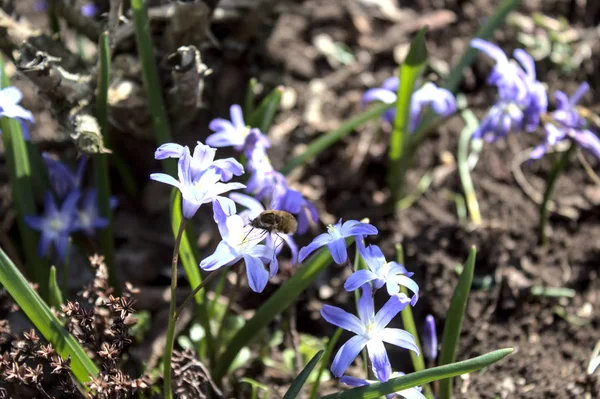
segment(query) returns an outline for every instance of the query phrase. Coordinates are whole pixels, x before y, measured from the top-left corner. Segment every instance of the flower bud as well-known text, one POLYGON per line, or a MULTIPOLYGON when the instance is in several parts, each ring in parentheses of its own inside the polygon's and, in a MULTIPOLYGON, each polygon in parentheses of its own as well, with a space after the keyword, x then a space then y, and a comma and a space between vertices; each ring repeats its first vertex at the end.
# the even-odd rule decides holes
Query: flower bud
POLYGON ((432 315, 428 315, 425 320, 423 335, 423 351, 425 358, 432 362, 436 360, 438 351, 438 345, 436 331, 435 320, 432 315))

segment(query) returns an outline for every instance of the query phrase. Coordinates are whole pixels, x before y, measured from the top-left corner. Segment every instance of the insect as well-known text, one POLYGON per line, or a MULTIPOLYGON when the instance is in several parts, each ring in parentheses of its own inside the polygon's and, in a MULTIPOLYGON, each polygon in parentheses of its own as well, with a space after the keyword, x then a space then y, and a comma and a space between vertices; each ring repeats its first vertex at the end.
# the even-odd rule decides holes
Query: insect
POLYGON ((295 217, 290 212, 279 210, 266 210, 261 213, 249 223, 253 228, 261 229, 271 233, 294 234, 297 230, 297 222, 295 217))

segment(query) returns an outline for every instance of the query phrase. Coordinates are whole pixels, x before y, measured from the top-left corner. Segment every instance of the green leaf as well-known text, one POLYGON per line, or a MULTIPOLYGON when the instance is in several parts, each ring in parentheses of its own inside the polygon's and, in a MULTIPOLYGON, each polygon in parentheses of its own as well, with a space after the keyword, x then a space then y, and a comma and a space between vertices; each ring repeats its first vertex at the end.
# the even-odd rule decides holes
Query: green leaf
MULTIPOLYGON (((32 171, 29 158, 27 145, 23 137, 20 124, 15 118, 1 117, 0 122, 0 129, 3 142, 7 168, 9 173, 14 207, 17 215, 17 221, 22 244, 26 259, 28 276, 35 282, 39 284, 39 291, 42 298, 48 298, 48 282, 50 266, 47 261, 38 256, 38 246, 39 234, 28 227, 24 221, 24 217, 28 215, 37 215, 35 204, 32 171)), ((0 89, 10 85, 8 77, 4 72, 2 56, 0 58, 0 89)))
POLYGON ((56 271, 56 267, 52 266, 50 269, 49 282, 49 304, 56 309, 60 309, 60 306, 63 302, 63 297, 57 281, 56 271))
MULTIPOLYGON (((412 312, 412 306, 408 306, 400 312, 404 329, 413 335, 416 344, 419 349, 419 353, 422 353, 422 349, 418 333, 412 312)), ((425 369, 425 364, 422 356, 418 356, 414 351, 410 351, 411 360, 415 371, 420 371, 425 369)), ((396 252, 397 262, 403 265, 403 257, 402 245, 396 244, 396 252)), ((401 292, 408 295, 408 291, 405 286, 401 286, 401 292)))
POLYGON ((278 86, 266 97, 261 102, 256 110, 252 112, 250 119, 248 124, 252 127, 258 127, 262 132, 266 134, 270 128, 280 104, 284 88, 283 86, 278 86))
POLYGON ((484 368, 500 360, 513 352, 513 348, 507 348, 498 350, 467 360, 443 366, 436 367, 394 378, 384 383, 373 383, 368 386, 360 387, 322 397, 318 399, 375 399, 385 395, 425 384, 430 382, 465 374, 484 368))
MULTIPOLYGON (((162 94, 162 90, 157 69, 149 27, 149 23, 144 0, 131 0, 131 6, 133 13, 133 18, 138 54, 142 67, 144 85, 148 99, 148 103, 149 111, 151 115, 157 142, 160 145, 171 141, 171 137, 166 109, 165 108, 162 94)), ((172 159, 166 159, 162 161, 164 171, 171 175, 175 176, 177 172, 176 162, 172 159)))
MULTIPOLYGON (((455 362, 459 339, 465 312, 473 278, 476 255, 476 249, 473 247, 470 252, 451 300, 444 329, 439 360, 439 366, 448 365, 455 362)), ((438 395, 440 399, 450 399, 452 396, 452 379, 446 379, 440 382, 438 395)))
MULTIPOLYGON (((107 227, 98 231, 103 256, 104 256, 109 276, 109 282, 118 295, 120 292, 120 288, 117 276, 115 261, 114 236, 114 230, 112 210, 110 206, 111 189, 110 185, 109 166, 109 158, 110 154, 100 153, 93 156, 93 163, 97 190, 97 201, 100 216, 106 218, 109 222, 107 227)), ((96 117, 100 126, 105 146, 110 150, 112 141, 109 134, 108 111, 108 92, 110 81, 110 53, 109 36, 108 32, 103 32, 100 37, 99 42, 99 57, 100 67, 98 77, 98 93, 96 99, 96 117)))
POLYGON ((457 164, 459 175, 463 189, 467 208, 472 221, 474 225, 478 225, 482 222, 478 203, 468 163, 468 150, 472 135, 478 127, 479 123, 473 112, 468 109, 464 109, 461 114, 466 124, 465 128, 461 132, 459 138, 457 156, 457 164))
POLYGON ((246 121, 250 121, 252 115, 253 115, 255 107, 254 104, 255 91, 257 83, 257 79, 253 77, 249 79, 244 101, 243 112, 244 118, 246 121))
POLYGON ((378 103, 370 107, 366 110, 358 114, 344 123, 336 129, 324 134, 311 142, 303 153, 293 158, 279 171, 285 175, 289 174, 292 170, 314 158, 320 153, 334 144, 360 126, 372 119, 379 117, 387 110, 391 108, 393 104, 378 103))
MULTIPOLYGON (((404 329, 410 333, 414 337, 416 345, 419 349, 419 353, 422 353, 422 348, 412 310, 412 306, 408 306, 401 311, 401 316, 404 329)), ((413 351, 409 351, 412 363, 416 372, 426 369, 423 356, 419 356, 413 351)), ((402 244, 396 244, 395 248, 396 250, 396 261, 400 264, 405 266, 404 261, 404 254, 402 244)), ((422 387, 425 396, 429 399, 434 398, 431 388, 427 383, 422 387)), ((400 286, 401 292, 408 295, 408 289, 404 286, 400 286)))
POLYGON ((319 388, 322 376, 328 364, 336 344, 343 331, 341 328, 337 328, 333 336, 329 340, 316 377, 312 387, 309 399, 314 399, 316 396, 318 388, 319 388))
POLYGON ((54 347, 63 358, 71 357, 71 366, 73 373, 79 382, 83 383, 90 380, 90 375, 96 376, 98 369, 75 339, 64 327, 41 298, 30 286, 23 276, 0 247, 0 281, 17 304, 39 331, 54 347))
POLYGON ((323 354, 323 350, 319 350, 315 355, 300 373, 294 380, 286 393, 282 399, 295 399, 300 392, 302 388, 308 377, 316 365, 323 354))
POLYGON ((410 118, 411 99, 415 88, 415 84, 422 74, 426 66, 428 58, 428 54, 425 42, 425 35, 427 31, 427 27, 423 27, 419 31, 411 43, 409 51, 404 62, 401 66, 399 75, 400 83, 397 94, 396 113, 393 130, 390 139, 390 146, 388 152, 390 163, 388 171, 388 184, 392 192, 392 196, 395 204, 402 196, 403 192, 403 182, 406 171, 401 165, 401 161, 406 151, 407 145, 411 135, 410 128, 410 118))
POLYGON ((219 358, 214 371, 213 376, 216 381, 220 381, 227 372, 233 360, 240 349, 247 345, 258 336, 261 331, 279 314, 289 306, 298 296, 332 261, 331 256, 327 248, 324 248, 298 269, 294 275, 284 284, 260 307, 252 318, 241 328, 227 345, 225 353, 219 358))

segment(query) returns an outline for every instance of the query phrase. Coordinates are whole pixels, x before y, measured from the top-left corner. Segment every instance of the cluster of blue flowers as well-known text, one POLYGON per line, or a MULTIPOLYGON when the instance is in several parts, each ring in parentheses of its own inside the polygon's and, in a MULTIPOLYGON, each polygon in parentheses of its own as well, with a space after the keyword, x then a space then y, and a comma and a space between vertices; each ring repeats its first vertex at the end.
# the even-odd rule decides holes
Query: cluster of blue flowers
MULTIPOLYGON (((31 228, 41 232, 38 251, 40 257, 47 256, 51 244, 53 244, 59 260, 63 261, 66 255, 70 236, 76 232, 82 232, 90 237, 95 235, 96 230, 106 228, 110 222, 105 218, 100 216, 97 201, 97 190, 93 188, 82 189, 83 174, 87 158, 82 157, 79 161, 76 171, 72 171, 68 166, 44 152, 42 155, 47 168, 52 190, 46 192, 44 202, 44 216, 27 215, 24 220, 31 228)), ((116 198, 111 198, 111 208, 115 207, 117 203, 116 198)))
POLYGON ((297 246, 291 236, 277 232, 271 232, 251 226, 250 222, 266 210, 261 201, 268 202, 270 209, 287 211, 297 217, 299 234, 306 233, 310 221, 316 222, 318 218, 316 208, 297 191, 290 188, 284 176, 273 168, 266 151, 271 146, 268 138, 258 129, 246 126, 240 105, 232 105, 231 110, 231 120, 217 118, 208 125, 215 133, 207 138, 207 145, 198 142, 192 155, 188 147, 172 143, 163 144, 155 153, 155 159, 178 158, 178 180, 171 176, 160 173, 152 174, 151 179, 178 187, 182 194, 183 216, 187 219, 192 218, 202 204, 212 203, 214 218, 222 238, 214 253, 200 262, 202 270, 212 271, 224 266, 231 266, 243 259, 250 288, 256 292, 263 292, 269 278, 277 273, 279 266, 277 257, 286 243, 292 254, 292 263, 296 263, 298 256, 297 246), (231 146, 244 155, 246 162, 245 167, 233 158, 214 160, 217 147, 231 146), (247 184, 228 182, 235 176, 241 176, 245 171, 250 173, 247 184), (236 189, 245 189, 249 195, 233 192, 227 197, 222 195, 236 189), (236 203, 247 209, 237 213, 236 203))
POLYGON ((596 134, 590 130, 586 120, 577 109, 577 104, 590 86, 586 83, 582 83, 572 98, 560 91, 555 91, 556 110, 547 114, 548 98, 545 86, 537 80, 534 60, 525 50, 516 49, 513 54, 518 64, 510 61, 504 52, 497 46, 481 39, 472 39, 471 46, 478 49, 493 59, 496 63, 489 75, 487 81, 498 88, 498 98, 474 134, 473 138, 483 138, 490 142, 503 138, 511 131, 534 131, 542 123, 546 136, 544 142, 535 148, 529 156, 533 159, 540 159, 549 148, 564 140, 571 140, 600 160, 600 140, 596 134))
MULTIPOLYGON (((379 381, 387 381, 392 375, 391 365, 383 343, 388 343, 418 352, 418 348, 412 335, 404 330, 386 327, 394 317, 407 306, 416 304, 420 287, 409 277, 413 275, 397 262, 387 262, 379 246, 365 246, 362 238, 379 233, 373 225, 352 220, 329 225, 326 232, 318 236, 308 245, 299 251, 291 236, 254 227, 250 222, 266 210, 261 201, 270 201, 271 209, 284 210, 293 214, 298 219, 298 233, 304 233, 308 228, 309 220, 316 221, 318 217, 315 207, 298 192, 289 188, 284 176, 273 168, 267 154, 270 142, 260 130, 246 126, 240 106, 234 105, 230 108, 231 120, 215 119, 208 126, 215 132, 206 139, 207 145, 198 142, 192 156, 188 147, 170 143, 162 145, 155 153, 155 159, 178 158, 178 179, 162 173, 152 174, 152 179, 178 188, 182 192, 183 214, 186 219, 192 218, 202 204, 212 203, 213 215, 222 239, 213 253, 201 261, 200 266, 204 271, 212 271, 244 261, 250 289, 261 293, 269 280, 279 270, 277 255, 285 243, 291 250, 293 263, 304 260, 317 249, 327 246, 335 263, 343 264, 349 261, 345 239, 353 236, 369 269, 355 271, 344 284, 347 291, 362 289, 362 296, 358 303, 358 317, 339 308, 325 305, 321 312, 326 321, 357 334, 343 345, 333 361, 332 373, 348 385, 363 385, 370 382, 343 375, 362 349, 366 346, 375 375, 379 381), (233 158, 214 160, 216 151, 213 147, 231 146, 243 155, 246 160, 245 167, 233 158), (374 292, 385 285, 390 298, 376 314, 373 299, 374 292), (235 176, 241 176, 246 170, 250 175, 246 184, 228 182, 235 176), (413 292, 410 298, 399 290, 401 285, 413 292), (222 194, 242 188, 250 195, 232 192, 226 197, 222 194), (246 209, 238 214, 236 204, 246 209)), ((422 398, 419 388, 398 392, 407 398, 422 398)))
MULTIPOLYGON (((377 229, 372 225, 352 220, 342 223, 341 219, 337 224, 328 226, 328 231, 318 236, 307 246, 300 250, 300 262, 316 249, 327 245, 335 262, 341 264, 347 262, 348 257, 345 238, 354 237, 360 256, 364 259, 368 269, 356 270, 346 281, 344 287, 347 291, 361 289, 362 295, 357 305, 358 317, 337 307, 324 305, 321 311, 323 318, 333 325, 356 334, 342 346, 335 356, 331 368, 332 374, 347 385, 356 386, 367 385, 373 381, 344 376, 345 371, 366 346, 373 372, 379 382, 385 382, 393 376, 403 375, 398 373, 393 374, 389 358, 384 346, 384 342, 414 351, 418 354, 419 350, 412 335, 405 330, 386 327, 406 306, 415 305, 418 299, 419 287, 411 278, 412 274, 408 272, 404 266, 394 261, 388 262, 379 247, 375 245, 364 246, 363 240, 365 236, 377 234, 377 229), (374 300, 374 292, 384 286, 390 298, 379 311, 375 313, 374 300), (413 294, 411 298, 400 291, 400 286, 406 286, 413 294)), ((406 398, 424 398, 418 387, 396 393, 406 398)))
MULTIPOLYGON (((411 98, 410 110, 409 131, 414 132, 420 124, 423 111, 426 107, 430 107, 437 114, 441 116, 448 116, 456 111, 456 101, 454 95, 449 91, 443 88, 440 88, 430 81, 414 92, 411 98)), ((390 77, 384 81, 382 87, 367 90, 362 97, 361 102, 363 108, 367 104, 373 101, 380 101, 389 104, 395 103, 397 99, 397 91, 401 82, 398 77, 390 77)), ((393 125, 396 115, 396 108, 392 107, 382 115, 382 120, 388 124, 393 125)))

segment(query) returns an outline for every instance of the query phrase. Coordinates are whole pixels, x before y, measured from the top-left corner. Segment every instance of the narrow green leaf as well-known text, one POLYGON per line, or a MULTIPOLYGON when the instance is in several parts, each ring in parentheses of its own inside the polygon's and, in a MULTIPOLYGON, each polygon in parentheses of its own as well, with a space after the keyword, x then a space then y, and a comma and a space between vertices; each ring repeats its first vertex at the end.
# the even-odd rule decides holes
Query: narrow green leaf
POLYGON ((350 390, 336 393, 319 398, 320 399, 375 399, 385 395, 425 384, 430 382, 465 374, 484 368, 500 360, 513 352, 513 348, 507 348, 498 350, 467 360, 443 366, 436 367, 394 378, 384 383, 374 383, 367 386, 355 388, 350 390))
MULTIPOLYGON (((413 335, 416 344, 419 349, 419 353, 422 353, 422 349, 418 333, 412 312, 412 306, 408 306, 403 310, 401 312, 401 316, 403 324, 404 329, 413 335)), ((422 356, 418 356, 414 351, 410 351, 411 360, 415 371, 420 371, 425 369, 425 364, 422 356)), ((402 248, 398 243, 396 246, 396 255, 398 263, 403 264, 403 257, 402 248)), ((408 295, 407 287, 401 286, 401 292, 408 295)))
POLYGON ((256 110, 252 113, 248 124, 252 127, 258 127, 262 132, 266 134, 270 128, 280 104, 284 88, 283 86, 278 86, 266 97, 261 102, 256 110))
POLYGON ((303 153, 293 158, 279 171, 285 175, 289 174, 292 170, 314 158, 320 153, 334 144, 357 128, 370 120, 378 117, 393 106, 393 104, 377 103, 345 122, 336 129, 324 134, 311 142, 303 153))
POLYGON ((322 376, 329 363, 329 359, 330 359, 336 344, 344 330, 340 328, 337 328, 334 334, 329 340, 316 377, 315 381, 312 386, 310 394, 309 399, 315 399, 316 395, 321 382, 322 376))
MULTIPOLYGON (((17 221, 22 244, 26 259, 27 271, 30 278, 39 285, 39 292, 42 298, 48 298, 48 282, 50 266, 47 261, 38 256, 38 246, 39 234, 28 227, 24 221, 24 216, 37 214, 35 205, 32 173, 27 146, 23 137, 20 124, 15 118, 1 117, 0 122, 1 135, 3 142, 7 168, 9 173, 14 207, 17 215, 17 221)), ((3 61, 0 56, 0 88, 5 88, 10 85, 8 77, 4 72, 3 61)))
MULTIPOLYGON (((404 329, 413 335, 416 344, 420 353, 423 353, 418 333, 411 306, 408 306, 400 312, 404 329)), ((415 352, 409 351, 412 363, 415 371, 421 371, 426 368, 423 356, 417 356, 415 352)), ((404 254, 402 244, 396 244, 395 248, 396 250, 396 261, 400 264, 406 266, 404 263, 404 254)), ((429 399, 434 397, 431 387, 426 383, 422 388, 425 396, 429 399)), ((401 292, 407 295, 409 294, 407 288, 401 285, 401 292)))
POLYGON ((250 121, 255 109, 254 101, 256 85, 257 85, 257 79, 253 77, 249 79, 248 84, 246 91, 243 109, 243 113, 245 121, 250 121))
POLYGON ((462 116, 466 124, 465 128, 461 132, 459 138, 457 156, 457 164, 459 175, 465 196, 466 205, 473 224, 478 226, 481 222, 481 217, 478 203, 468 163, 468 151, 472 136, 479 125, 477 118, 471 110, 467 109, 462 111, 462 116))
MULTIPOLYGON (((110 206, 111 189, 110 185, 109 164, 109 158, 110 154, 103 153, 94 155, 93 162, 94 171, 97 189, 97 201, 100 216, 106 218, 109 222, 108 226, 98 232, 101 245, 102 255, 104 256, 109 276, 109 282, 118 295, 120 291, 115 262, 114 235, 114 230, 112 210, 110 206)), ((109 134, 108 111, 108 90, 110 83, 110 51, 109 36, 108 32, 103 32, 100 37, 99 42, 99 61, 100 65, 98 77, 98 93, 96 99, 96 117, 100 126, 105 147, 111 150, 112 144, 112 140, 109 134)))
POLYGON ((282 399, 295 399, 300 392, 305 382, 323 354, 323 350, 319 350, 315 355, 300 373, 294 380, 286 393, 282 399))
POLYGON ((56 269, 55 265, 50 268, 49 283, 49 305, 56 309, 60 309, 60 306, 63 302, 63 297, 57 281, 56 269))
MULTIPOLYGON (((131 6, 133 13, 133 17, 138 56, 142 65, 143 79, 148 101, 148 105, 158 144, 163 144, 171 141, 171 137, 166 109, 165 109, 160 81, 156 64, 150 32, 148 18, 144 0, 131 0, 131 6)), ((177 172, 176 163, 174 159, 166 159, 162 161, 164 171, 171 175, 175 176, 177 172)))
POLYGON ((213 376, 216 381, 220 381, 227 372, 232 362, 239 351, 257 337, 260 332, 279 314, 289 306, 298 296, 332 261, 331 256, 327 248, 321 250, 297 270, 295 274, 284 284, 259 308, 255 314, 236 334, 228 344, 225 353, 219 358, 214 371, 213 376))
POLYGON ((66 330, 37 293, 33 290, 23 276, 0 247, 0 281, 17 304, 39 331, 55 348, 58 353, 64 358, 71 357, 71 366, 73 373, 79 382, 83 383, 90 380, 90 375, 94 376, 98 373, 98 369, 72 335, 66 330))
MULTIPOLYGON (((476 255, 476 249, 473 247, 470 252, 462 272, 458 283, 453 294, 447 314, 447 319, 444 328, 442 343, 438 364, 441 366, 448 365, 455 362, 459 339, 465 312, 473 278, 476 255)), ((440 399, 448 399, 452 398, 452 388, 453 380, 449 378, 441 381, 440 382, 438 395, 440 399)))
POLYGON ((401 161, 406 151, 407 143, 410 138, 410 117, 411 99, 415 88, 415 84, 422 74, 427 63, 428 58, 428 54, 425 42, 425 35, 427 31, 427 27, 423 27, 419 31, 411 43, 409 51, 404 62, 401 66, 399 75, 400 83, 397 94, 396 113, 393 130, 390 139, 390 146, 388 152, 390 163, 388 171, 388 184, 391 190, 394 203, 398 202, 403 194, 403 182, 406 171, 402 169, 401 161))

